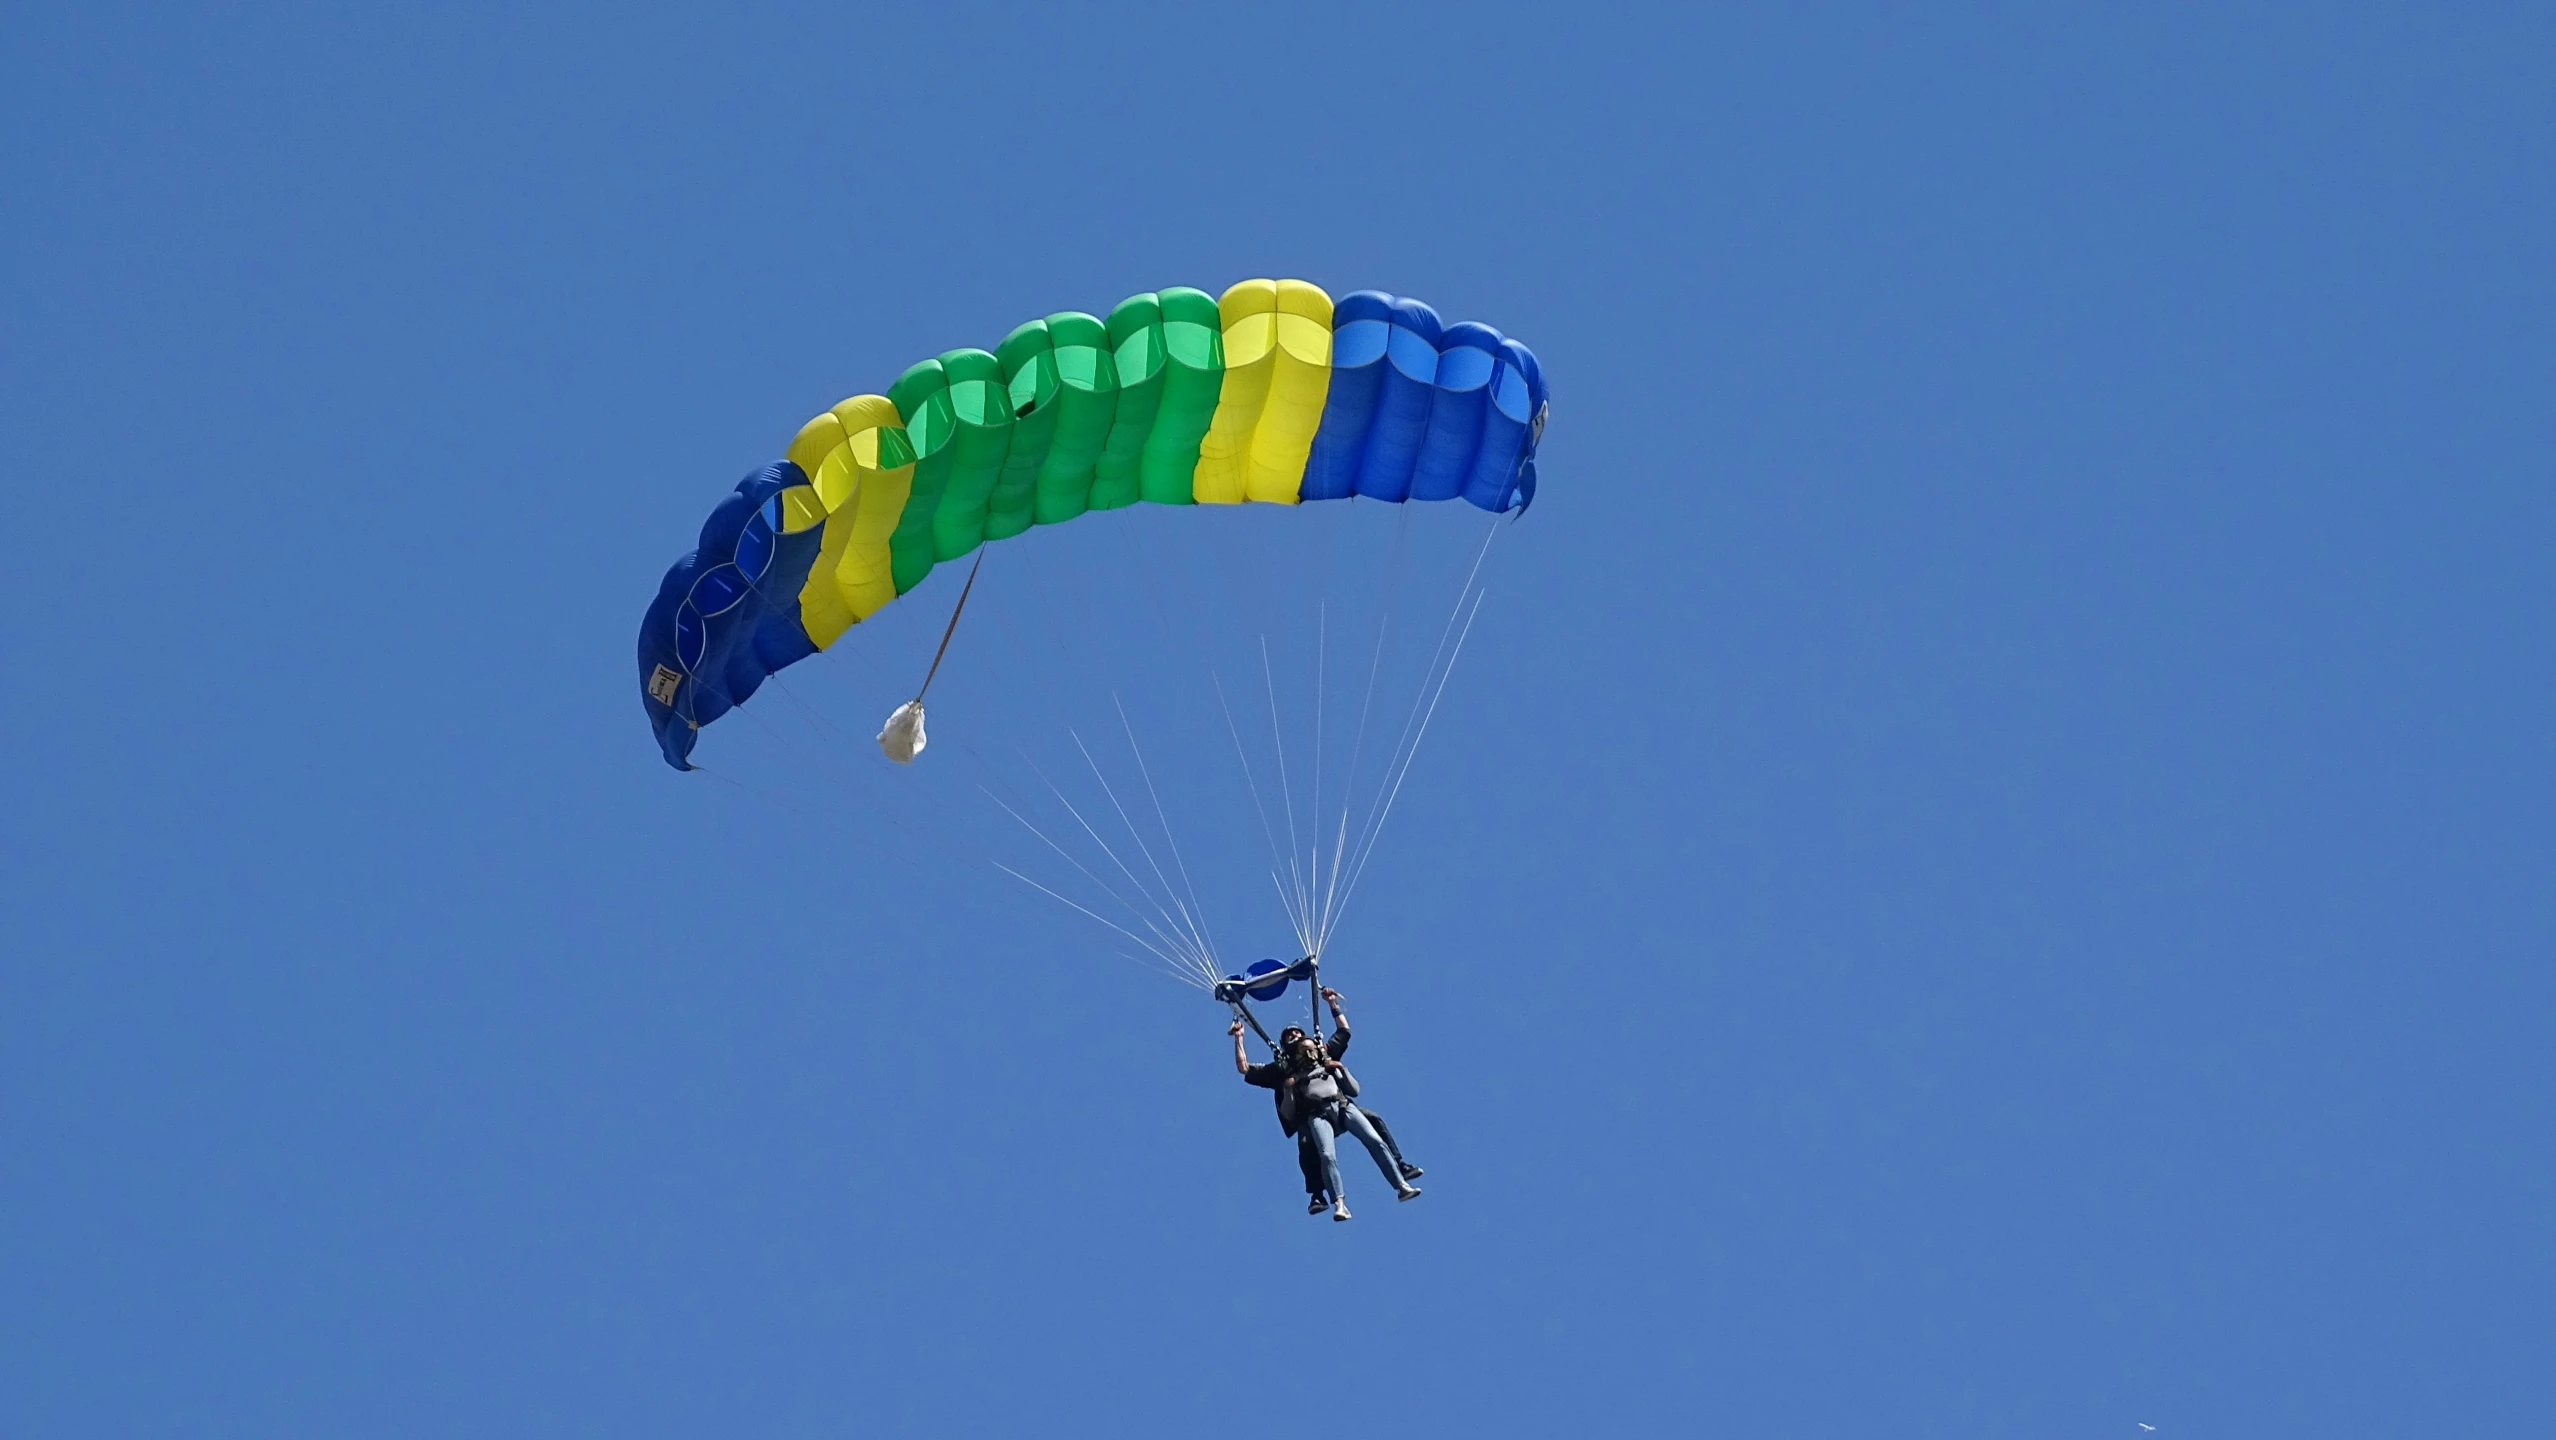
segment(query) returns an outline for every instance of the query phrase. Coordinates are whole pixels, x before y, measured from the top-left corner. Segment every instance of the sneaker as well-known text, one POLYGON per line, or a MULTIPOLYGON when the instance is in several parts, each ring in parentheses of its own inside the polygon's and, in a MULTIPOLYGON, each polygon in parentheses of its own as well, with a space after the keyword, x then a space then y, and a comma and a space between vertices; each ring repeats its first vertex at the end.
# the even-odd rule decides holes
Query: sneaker
POLYGON ((1329 1203, 1322 1195, 1314 1195, 1309 1198, 1308 1215, 1319 1215, 1329 1208, 1329 1203))
POLYGON ((1397 1200, 1406 1202, 1411 1199, 1420 1197, 1422 1191, 1417 1187, 1407 1186, 1398 1193, 1397 1200))
POLYGON ((1415 1181, 1423 1176, 1425 1172, 1419 1166, 1406 1162, 1400 1162, 1399 1169, 1403 1178, 1408 1181, 1415 1181))
POLYGON ((1337 1222, 1344 1222, 1352 1219, 1351 1213, 1344 1200, 1335 1204, 1332 1208, 1332 1218, 1337 1222))

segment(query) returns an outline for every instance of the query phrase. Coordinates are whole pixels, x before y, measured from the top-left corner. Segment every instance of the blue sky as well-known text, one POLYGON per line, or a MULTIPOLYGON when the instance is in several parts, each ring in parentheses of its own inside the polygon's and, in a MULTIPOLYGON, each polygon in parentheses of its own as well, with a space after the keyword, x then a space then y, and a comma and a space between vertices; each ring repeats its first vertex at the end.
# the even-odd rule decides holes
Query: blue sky
POLYGON ((0 1430, 12 1436, 1184 1434, 1317 1423, 1339 1433, 2314 1437, 2544 1434, 2556 1340, 2556 852, 2548 556, 2556 545, 2556 100, 2545 11, 2126 7, 1727 10, 1483 6, 1395 9, 369 9, 25 8, 0 21, 0 435, 12 520, 0 816, 0 1430), (934 695, 934 749, 899 773, 864 738, 919 674, 955 575, 708 733, 715 778, 667 771, 646 734, 629 657, 639 612, 714 500, 820 407, 1038 314, 1265 273, 1414 295, 1534 345, 1557 394, 1538 507, 1496 539, 1481 617, 1333 955, 1369 1092, 1430 1173, 1425 1201, 1391 1207, 1349 1156, 1355 1224, 1308 1220, 1264 1096, 1233 1079, 1215 1005, 1116 956, 1113 936, 996 872, 1036 853, 984 794, 1061 764, 1126 701, 1232 955, 1288 944, 1210 693, 1271 639, 1271 698, 1305 707, 1306 642, 1436 626, 1484 522, 1440 511, 1098 516, 995 548, 934 695))

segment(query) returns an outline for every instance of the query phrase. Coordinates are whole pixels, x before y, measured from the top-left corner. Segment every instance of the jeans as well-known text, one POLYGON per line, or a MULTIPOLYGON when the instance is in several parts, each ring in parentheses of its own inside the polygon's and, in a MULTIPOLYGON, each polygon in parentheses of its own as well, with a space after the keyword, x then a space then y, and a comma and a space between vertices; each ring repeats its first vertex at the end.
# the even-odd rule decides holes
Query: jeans
POLYGON ((1335 1133, 1344 1130, 1356 1136, 1367 1148, 1391 1187, 1398 1193, 1407 1186, 1383 1140, 1356 1106, 1335 1102, 1305 1119, 1304 1126, 1321 1158, 1323 1175, 1335 1201, 1346 1200, 1338 1168, 1335 1133))
MULTIPOLYGON (((1314 1144, 1309 1127, 1298 1131, 1298 1157, 1307 1196, 1321 1197, 1327 1204, 1333 1193, 1328 1189, 1322 1158, 1314 1144)), ((1386 1119, 1379 1113, 1360 1105, 1358 1109, 1373 1126, 1399 1169, 1407 1163, 1398 1147, 1398 1143, 1386 1119)))

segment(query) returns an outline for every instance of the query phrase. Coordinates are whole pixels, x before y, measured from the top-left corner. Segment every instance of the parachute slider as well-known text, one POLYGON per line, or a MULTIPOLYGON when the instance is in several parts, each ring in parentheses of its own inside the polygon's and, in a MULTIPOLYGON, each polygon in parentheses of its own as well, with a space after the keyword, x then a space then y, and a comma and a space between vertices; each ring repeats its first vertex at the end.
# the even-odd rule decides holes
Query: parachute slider
POLYGON ((1255 962, 1242 973, 1230 976, 1215 986, 1212 993, 1221 1003, 1238 1004, 1245 996, 1265 1002, 1275 1001, 1283 995, 1289 980, 1316 980, 1319 959, 1308 956, 1289 963, 1266 959, 1255 962))

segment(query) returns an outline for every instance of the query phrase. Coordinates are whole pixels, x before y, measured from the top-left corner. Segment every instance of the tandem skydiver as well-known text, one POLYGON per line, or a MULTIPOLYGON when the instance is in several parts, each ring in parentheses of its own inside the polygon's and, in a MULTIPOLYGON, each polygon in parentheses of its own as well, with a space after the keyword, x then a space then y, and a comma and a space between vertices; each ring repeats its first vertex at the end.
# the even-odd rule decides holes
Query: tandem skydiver
POLYGON ((1409 1181, 1422 1172, 1402 1160, 1368 1115, 1356 1105, 1357 1083, 1341 1063, 1351 1035, 1336 992, 1325 988, 1320 994, 1331 1009, 1336 1029, 1329 1039, 1319 1044, 1299 1027, 1289 1026, 1280 1034, 1280 1056, 1265 1064, 1252 1065, 1241 1041, 1245 1022, 1237 1018, 1230 1027, 1236 1068, 1247 1083, 1272 1089, 1283 1133, 1299 1139, 1301 1163, 1309 1151, 1317 1163, 1306 1163, 1310 1213, 1319 1213, 1327 1191, 1335 1221, 1351 1219, 1337 1165, 1336 1135, 1343 1130, 1358 1136, 1402 1201, 1422 1193, 1409 1181))
MULTIPOLYGON (((1309 1129, 1300 1128, 1297 1133, 1298 1157, 1308 1199, 1308 1214, 1319 1214, 1330 1207, 1335 1199, 1321 1154, 1309 1129)), ((1405 1159, 1385 1118, 1358 1099, 1354 1076, 1349 1081, 1352 1108, 1358 1109, 1375 1129, 1405 1180, 1418 1181, 1425 1172, 1405 1159)), ((1337 1039, 1337 1048, 1326 1047, 1335 1058, 1343 1057, 1348 1044, 1348 1025, 1337 992, 1326 987, 1320 993, 1332 1013, 1337 1039)))

